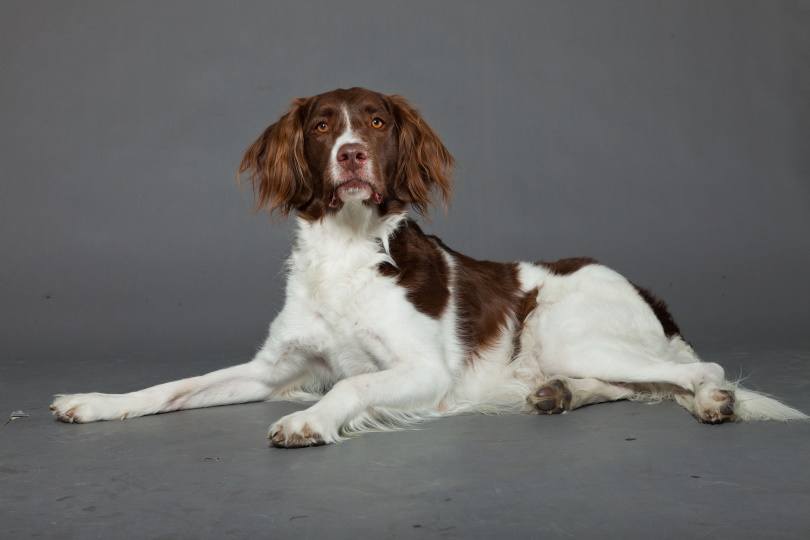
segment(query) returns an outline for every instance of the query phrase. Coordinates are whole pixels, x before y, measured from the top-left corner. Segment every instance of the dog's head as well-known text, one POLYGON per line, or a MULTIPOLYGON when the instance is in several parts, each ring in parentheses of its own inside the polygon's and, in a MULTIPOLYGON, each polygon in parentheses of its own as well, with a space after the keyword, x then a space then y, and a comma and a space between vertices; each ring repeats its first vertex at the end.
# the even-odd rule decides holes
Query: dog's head
POLYGON ((337 211, 345 202, 358 201, 378 207, 382 213, 400 210, 409 204, 422 213, 430 206, 432 194, 437 191, 445 203, 450 195, 453 158, 438 137, 417 112, 404 98, 394 95, 384 95, 361 88, 336 90, 316 96, 294 100, 288 112, 266 129, 247 150, 240 164, 239 173, 247 173, 254 186, 258 207, 288 213, 293 210, 306 219, 319 219, 330 211, 337 211))

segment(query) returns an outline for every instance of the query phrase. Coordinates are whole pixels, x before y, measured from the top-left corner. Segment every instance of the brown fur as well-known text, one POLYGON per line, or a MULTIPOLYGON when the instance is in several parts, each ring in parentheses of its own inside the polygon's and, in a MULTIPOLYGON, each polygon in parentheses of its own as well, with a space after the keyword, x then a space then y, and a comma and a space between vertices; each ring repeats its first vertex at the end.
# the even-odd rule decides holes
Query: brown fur
POLYGON ((455 263, 454 287, 458 314, 459 334, 463 343, 469 352, 469 361, 473 360, 476 354, 495 344, 496 340, 500 337, 510 317, 517 319, 520 327, 519 312, 527 307, 527 301, 520 289, 517 264, 477 260, 454 251, 445 245, 437 237, 432 237, 444 249, 453 256, 455 263))
POLYGON ((539 288, 535 287, 522 295, 517 303, 515 307, 515 319, 517 324, 513 336, 513 344, 512 359, 514 360, 521 353, 521 337, 525 324, 526 320, 532 312, 536 309, 538 304, 537 299, 539 292, 539 288))
POLYGON ((383 275, 396 278, 398 284, 407 290, 407 297, 417 310, 434 318, 439 318, 445 309, 449 299, 448 268, 439 247, 423 233, 417 224, 408 219, 389 241, 390 255, 396 263, 396 267, 388 263, 382 263, 379 267, 379 272, 383 275))
POLYGON ((460 334, 470 352, 474 354, 494 344, 521 301, 520 288, 517 275, 517 265, 513 263, 500 263, 488 261, 479 261, 454 252, 456 263, 456 276, 455 280, 458 312, 461 330, 460 334))
POLYGON ((288 112, 263 132, 246 151, 240 163, 238 171, 240 175, 247 172, 253 185, 257 208, 277 209, 284 215, 304 205, 312 198, 313 192, 309 166, 304 154, 303 146, 304 140, 303 121, 310 99, 299 98, 294 100, 288 112))
POLYGON ((574 258, 566 258, 551 262, 541 261, 536 262, 535 264, 543 266, 556 275, 568 275, 573 273, 586 266, 594 264, 598 264, 595 259, 587 257, 576 257, 574 258))
POLYGON ((639 294, 651 308, 658 319, 664 330, 665 335, 670 338, 677 335, 681 335, 681 332, 673 317, 669 311, 665 302, 651 293, 650 291, 636 285, 633 285, 639 294))
POLYGON ((411 105, 401 96, 394 95, 387 98, 396 121, 398 135, 398 159, 394 181, 394 196, 397 200, 409 203, 419 212, 424 213, 431 202, 431 192, 434 187, 438 190, 445 205, 449 199, 452 187, 450 175, 455 161, 438 136, 411 105))

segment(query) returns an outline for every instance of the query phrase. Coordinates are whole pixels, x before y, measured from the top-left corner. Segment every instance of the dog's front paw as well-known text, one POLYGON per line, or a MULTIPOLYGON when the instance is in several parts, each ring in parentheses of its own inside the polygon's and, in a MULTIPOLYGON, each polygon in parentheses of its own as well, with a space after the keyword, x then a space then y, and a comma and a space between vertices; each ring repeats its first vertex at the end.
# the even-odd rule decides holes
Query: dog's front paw
POLYGON ((115 396, 97 393, 56 395, 49 408, 58 420, 69 423, 85 423, 103 420, 116 419, 123 419, 127 417, 127 413, 121 410, 115 396))
POLYGON ((282 418, 271 426, 268 433, 268 438, 272 446, 282 448, 299 448, 313 446, 319 446, 334 442, 337 438, 336 429, 329 427, 327 423, 308 411, 298 411, 282 418))

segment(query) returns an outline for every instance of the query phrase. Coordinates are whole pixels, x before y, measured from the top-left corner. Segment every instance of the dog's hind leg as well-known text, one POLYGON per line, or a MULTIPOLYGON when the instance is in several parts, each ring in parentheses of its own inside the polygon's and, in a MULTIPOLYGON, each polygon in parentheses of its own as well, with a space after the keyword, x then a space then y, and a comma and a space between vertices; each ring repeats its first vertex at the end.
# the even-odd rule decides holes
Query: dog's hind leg
POLYGON ((575 378, 596 378, 604 381, 630 383, 660 383, 673 384, 695 393, 701 386, 708 384, 721 384, 724 380, 724 370, 719 364, 706 362, 678 363, 656 358, 646 353, 630 347, 617 346, 613 343, 607 342, 599 345, 584 347, 577 345, 570 347, 561 359, 553 361, 553 369, 547 369, 548 372, 575 378))
POLYGON ((723 368, 715 363, 702 361, 682 338, 663 302, 636 288, 622 276, 605 267, 592 264, 565 276, 550 276, 526 266, 522 267, 529 286, 535 284, 528 278, 539 279, 541 283, 537 309, 525 325, 535 346, 534 354, 538 362, 538 370, 548 376, 595 380, 638 387, 670 388, 670 392, 652 392, 660 396, 673 398, 699 420, 706 423, 719 423, 731 420, 783 420, 806 419, 806 415, 769 397, 737 386, 726 380, 723 368))
POLYGON ((607 342, 598 345, 593 343, 586 347, 579 344, 568 347, 546 365, 548 372, 574 379, 598 379, 607 383, 617 383, 629 388, 635 385, 670 385, 679 390, 671 396, 700 420, 707 423, 718 423, 734 419, 734 390, 725 380, 723 368, 715 363, 701 362, 695 356, 693 362, 670 361, 665 353, 657 358, 643 350, 607 342))

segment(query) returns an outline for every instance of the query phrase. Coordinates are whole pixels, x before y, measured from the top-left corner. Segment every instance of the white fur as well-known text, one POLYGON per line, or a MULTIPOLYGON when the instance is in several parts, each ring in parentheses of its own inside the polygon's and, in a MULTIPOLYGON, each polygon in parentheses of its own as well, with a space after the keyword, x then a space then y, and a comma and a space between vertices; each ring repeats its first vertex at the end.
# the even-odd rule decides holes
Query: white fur
MULTIPOLYGON (((520 263, 519 276, 523 291, 539 288, 538 306, 526 321, 521 338, 521 354, 513 361, 510 356, 515 322, 511 321, 496 343, 470 360, 458 332, 454 256, 444 252, 450 275, 451 300, 438 320, 419 312, 393 278, 382 276, 376 268, 382 261, 393 262, 386 246, 405 216, 395 215, 382 218, 361 202, 349 202, 336 214, 316 222, 298 221, 297 241, 290 257, 285 306, 272 324, 264 346, 249 363, 123 395, 85 394, 57 396, 52 406, 55 415, 65 421, 86 422, 124 418, 188 408, 273 399, 318 399, 312 406, 279 419, 269 430, 281 444, 300 442, 334 442, 351 432, 390 428, 431 417, 470 411, 493 412, 528 411, 526 396, 553 376, 569 382, 575 406, 616 399, 653 399, 672 396, 696 415, 716 389, 729 388, 720 365, 702 362, 680 337, 668 339, 653 312, 626 279, 602 265, 589 265, 570 275, 558 276, 538 265, 520 263)), ((736 412, 739 419, 804 419, 803 414, 762 395, 738 388, 736 412)), ((353 139, 350 124, 334 146, 353 139)))

